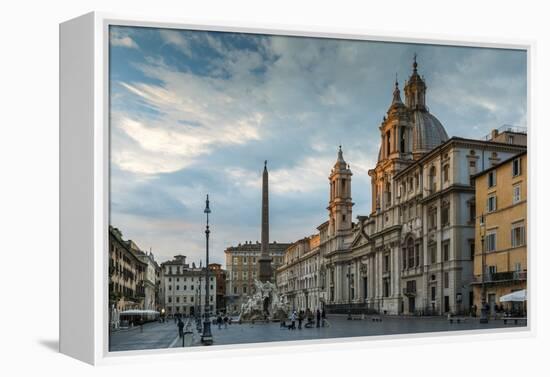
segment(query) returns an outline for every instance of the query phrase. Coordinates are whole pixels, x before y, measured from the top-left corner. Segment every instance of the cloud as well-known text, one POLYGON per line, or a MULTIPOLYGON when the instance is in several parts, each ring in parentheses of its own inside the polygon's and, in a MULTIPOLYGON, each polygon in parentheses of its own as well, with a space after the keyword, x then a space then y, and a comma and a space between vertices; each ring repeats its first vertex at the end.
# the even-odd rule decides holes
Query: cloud
POLYGON ((192 57, 193 53, 190 45, 190 41, 185 37, 185 34, 180 32, 180 31, 168 29, 160 29, 158 32, 164 43, 169 44, 174 46, 188 57, 192 57))
POLYGON ((427 76, 429 110, 440 119, 450 135, 480 137, 502 123, 523 123, 526 118, 526 62, 523 54, 511 51, 390 43, 189 31, 132 29, 123 31, 140 45, 141 57, 119 56, 112 77, 111 109, 113 222, 143 245, 149 244, 167 258, 180 251, 196 261, 204 253, 204 197, 209 192, 212 206, 212 253, 218 261, 223 262, 223 248, 245 241, 259 239, 261 204, 261 177, 263 161, 267 159, 270 175, 271 235, 280 242, 290 242, 309 234, 327 218, 328 176, 336 158, 338 145, 343 145, 344 155, 353 172, 352 190, 355 215, 370 213, 370 178, 367 171, 376 165, 380 137, 378 127, 390 104, 396 70, 401 81, 410 75, 412 55, 418 52, 420 73, 427 76))
POLYGON ((110 45, 112 46, 129 48, 134 49, 139 49, 139 47, 135 41, 129 36, 123 33, 118 29, 112 29, 110 32, 110 45))

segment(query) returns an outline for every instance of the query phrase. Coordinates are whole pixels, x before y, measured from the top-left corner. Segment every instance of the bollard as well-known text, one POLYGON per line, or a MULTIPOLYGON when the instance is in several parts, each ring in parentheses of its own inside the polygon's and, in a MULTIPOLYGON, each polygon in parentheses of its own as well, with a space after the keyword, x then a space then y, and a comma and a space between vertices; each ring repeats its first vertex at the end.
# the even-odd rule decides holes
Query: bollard
POLYGON ((183 334, 182 345, 182 347, 188 347, 192 346, 192 344, 193 332, 189 331, 185 331, 183 334))

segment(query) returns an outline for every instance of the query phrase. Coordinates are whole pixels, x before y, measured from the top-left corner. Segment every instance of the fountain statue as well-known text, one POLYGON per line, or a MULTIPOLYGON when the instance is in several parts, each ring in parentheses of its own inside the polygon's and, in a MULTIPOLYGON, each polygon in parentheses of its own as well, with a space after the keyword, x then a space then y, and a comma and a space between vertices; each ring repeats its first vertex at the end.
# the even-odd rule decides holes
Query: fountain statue
POLYGON ((255 280, 255 291, 247 300, 241 307, 240 319, 244 321, 263 320, 283 320, 287 318, 288 314, 288 305, 282 300, 277 291, 276 285, 268 281, 263 283, 259 280, 255 280))

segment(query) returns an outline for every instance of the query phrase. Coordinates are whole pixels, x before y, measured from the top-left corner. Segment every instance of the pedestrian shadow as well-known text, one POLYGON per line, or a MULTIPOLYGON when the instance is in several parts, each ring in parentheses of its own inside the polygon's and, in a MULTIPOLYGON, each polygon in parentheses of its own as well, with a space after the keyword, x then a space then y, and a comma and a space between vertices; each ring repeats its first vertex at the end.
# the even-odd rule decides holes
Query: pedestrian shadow
POLYGON ((56 340, 49 340, 41 339, 43 340, 39 340, 38 343, 45 348, 49 349, 49 350, 54 352, 57 353, 59 352, 59 342, 56 338, 56 340))

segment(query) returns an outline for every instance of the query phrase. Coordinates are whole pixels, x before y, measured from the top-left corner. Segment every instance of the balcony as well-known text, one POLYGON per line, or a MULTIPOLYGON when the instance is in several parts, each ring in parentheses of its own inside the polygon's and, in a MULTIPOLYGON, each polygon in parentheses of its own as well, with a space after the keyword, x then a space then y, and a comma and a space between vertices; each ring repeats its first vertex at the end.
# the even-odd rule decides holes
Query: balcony
MULTIPOLYGON (((485 283, 496 283, 516 281, 523 281, 527 280, 527 271, 509 271, 505 272, 490 273, 485 275, 485 283)), ((482 278, 480 275, 476 275, 473 282, 475 284, 482 284, 482 278)))
POLYGON ((412 297, 416 296, 416 287, 404 287, 403 290, 403 295, 408 297, 412 297))

